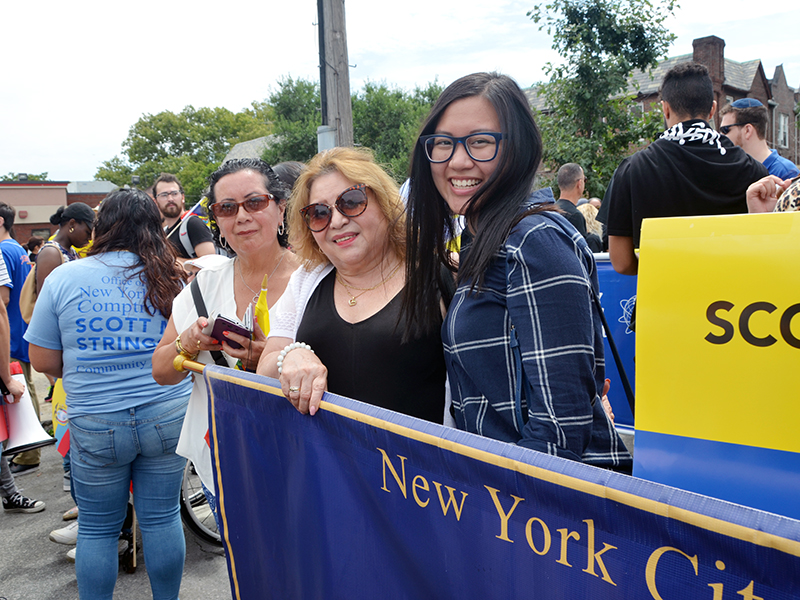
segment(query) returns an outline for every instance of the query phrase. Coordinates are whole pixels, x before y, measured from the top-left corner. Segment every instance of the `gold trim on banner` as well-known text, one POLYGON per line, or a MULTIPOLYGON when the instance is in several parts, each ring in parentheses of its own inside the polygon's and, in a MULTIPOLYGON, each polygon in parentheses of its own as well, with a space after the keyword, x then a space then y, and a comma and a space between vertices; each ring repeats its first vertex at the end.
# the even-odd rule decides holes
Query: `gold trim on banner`
MULTIPOLYGON (((671 519, 756 545, 781 551, 800 558, 800 542, 705 515, 602 485, 559 473, 471 447, 361 413, 323 400, 320 404, 320 410, 331 412, 356 421, 477 460, 524 474, 566 488, 609 500, 659 516, 671 519)), ((273 386, 241 379, 228 373, 209 373, 211 378, 237 384, 248 388, 283 396, 282 390, 273 386)), ((221 482, 219 470, 217 479, 221 482)))

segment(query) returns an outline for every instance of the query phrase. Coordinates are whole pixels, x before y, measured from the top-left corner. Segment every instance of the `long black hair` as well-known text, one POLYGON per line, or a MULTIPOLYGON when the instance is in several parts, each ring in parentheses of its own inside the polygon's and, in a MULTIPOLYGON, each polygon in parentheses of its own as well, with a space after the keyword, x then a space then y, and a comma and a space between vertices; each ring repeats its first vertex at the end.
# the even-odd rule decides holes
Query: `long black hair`
POLYGON ((88 256, 93 256, 115 251, 129 251, 139 256, 139 263, 131 268, 137 270, 141 266, 139 277, 146 289, 145 309, 152 317, 156 310, 168 319, 171 314, 173 300, 183 287, 183 276, 176 262, 176 252, 168 241, 162 228, 161 215, 156 203, 144 192, 136 189, 122 189, 111 193, 102 201, 95 224, 95 238, 88 256))
MULTIPOLYGON (((521 218, 520 209, 532 190, 533 181, 541 160, 542 147, 541 136, 533 117, 526 97, 514 80, 498 73, 475 73, 457 80, 443 91, 422 127, 420 135, 434 134, 442 115, 453 102, 479 95, 490 102, 497 114, 503 138, 496 169, 467 203, 465 213, 467 226, 474 236, 470 251, 458 266, 458 282, 471 281, 473 290, 482 285, 485 272, 514 225, 521 218)), ((453 236, 452 215, 446 202, 437 189, 432 176, 431 165, 421 144, 417 142, 412 155, 407 225, 406 286, 403 295, 403 309, 408 327, 405 337, 410 338, 430 333, 442 323, 439 302, 441 291, 448 288, 443 278, 451 276, 441 266, 456 271, 445 243, 453 236)))

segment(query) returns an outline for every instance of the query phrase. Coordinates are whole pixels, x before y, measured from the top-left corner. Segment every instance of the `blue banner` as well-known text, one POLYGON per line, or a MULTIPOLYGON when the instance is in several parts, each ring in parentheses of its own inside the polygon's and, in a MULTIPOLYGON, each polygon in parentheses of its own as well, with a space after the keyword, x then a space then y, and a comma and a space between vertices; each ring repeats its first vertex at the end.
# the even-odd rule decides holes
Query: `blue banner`
MULTIPOLYGON (((595 257, 598 270, 599 294, 604 313, 621 358, 623 367, 635 393, 635 334, 629 327, 637 293, 637 277, 618 274, 613 268, 607 254, 596 254, 595 257)), ((634 419, 622 385, 617 364, 611 352, 607 337, 604 337, 606 375, 611 381, 609 397, 615 416, 615 423, 633 429, 634 419)))
POLYGON ((709 600, 776 600, 800 597, 800 522, 439 426, 327 393, 316 416, 300 415, 282 395, 274 380, 211 366, 204 369, 210 395, 210 430, 221 521, 234 599, 493 598, 709 600))

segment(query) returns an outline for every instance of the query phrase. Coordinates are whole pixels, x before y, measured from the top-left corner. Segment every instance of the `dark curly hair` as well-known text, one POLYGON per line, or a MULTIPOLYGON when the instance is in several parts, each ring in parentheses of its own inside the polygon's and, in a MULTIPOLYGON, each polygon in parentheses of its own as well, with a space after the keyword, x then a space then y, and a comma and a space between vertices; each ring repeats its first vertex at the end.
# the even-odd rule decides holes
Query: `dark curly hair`
MULTIPOLYGON (((265 189, 280 201, 286 201, 289 197, 291 190, 290 186, 280 180, 268 163, 260 159, 247 158, 232 159, 224 163, 208 177, 208 190, 206 194, 209 206, 216 202, 215 187, 222 177, 241 171, 251 170, 261 174, 264 178, 265 189)), ((220 228, 212 211, 207 210, 209 223, 216 244, 222 248, 220 228)), ((285 228, 283 233, 277 236, 281 247, 288 247, 288 232, 285 228)))
POLYGON ((121 189, 110 194, 102 201, 95 224, 95 239, 88 256, 94 256, 113 251, 129 251, 139 256, 139 262, 131 267, 130 279, 138 273, 140 280, 147 290, 144 309, 152 316, 158 311, 166 318, 170 318, 173 300, 183 287, 183 274, 176 261, 176 254, 171 243, 169 243, 162 228, 161 215, 156 204, 145 192, 134 189, 121 189))

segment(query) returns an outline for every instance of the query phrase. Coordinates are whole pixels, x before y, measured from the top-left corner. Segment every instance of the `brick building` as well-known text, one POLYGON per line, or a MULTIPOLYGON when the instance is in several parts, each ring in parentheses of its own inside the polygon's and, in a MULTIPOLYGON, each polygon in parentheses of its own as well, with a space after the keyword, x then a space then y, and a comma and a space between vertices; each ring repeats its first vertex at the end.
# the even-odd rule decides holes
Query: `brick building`
POLYGON ((795 163, 800 162, 800 139, 798 135, 798 117, 794 111, 800 100, 800 93, 788 85, 782 66, 776 67, 772 79, 768 79, 760 59, 743 62, 737 62, 724 57, 725 41, 715 36, 708 36, 693 40, 693 53, 670 58, 663 61, 649 74, 638 71, 634 73, 629 91, 634 94, 644 110, 649 110, 651 103, 658 101, 658 89, 666 72, 679 63, 693 60, 705 65, 709 70, 714 87, 715 98, 719 109, 736 100, 747 97, 758 99, 768 108, 769 122, 767 133, 768 146, 777 150, 779 154, 795 163))
POLYGON ((76 202, 82 202, 94 207, 110 192, 118 188, 115 184, 103 181, 81 182, 49 181, 13 181, 9 182, 0 182, 0 201, 14 207, 17 212, 14 228, 15 238, 20 244, 25 244, 31 236, 36 235, 45 239, 56 232, 57 227, 50 224, 49 220, 59 207, 76 202))
MULTIPOLYGON (((693 40, 693 53, 664 59, 651 73, 636 71, 631 78, 628 93, 635 97, 643 110, 650 110, 651 104, 658 101, 658 91, 664 76, 669 69, 682 62, 693 60, 705 65, 709 69, 719 110, 729 103, 741 98, 750 97, 758 99, 768 108, 769 122, 767 141, 769 147, 777 150, 779 154, 795 163, 800 165, 800 137, 798 133, 798 115, 795 111, 800 101, 800 91, 789 86, 782 66, 776 67, 772 79, 768 79, 760 59, 743 62, 737 62, 724 57, 725 41, 715 35, 693 40)), ((532 107, 542 112, 547 112, 547 108, 534 87, 524 90, 532 107)), ((716 123, 712 121, 712 126, 716 128, 716 123)))

